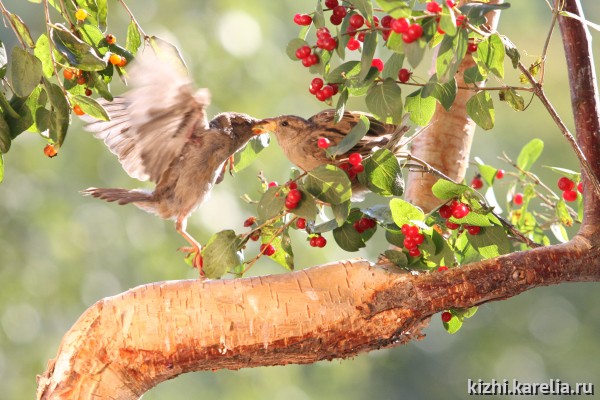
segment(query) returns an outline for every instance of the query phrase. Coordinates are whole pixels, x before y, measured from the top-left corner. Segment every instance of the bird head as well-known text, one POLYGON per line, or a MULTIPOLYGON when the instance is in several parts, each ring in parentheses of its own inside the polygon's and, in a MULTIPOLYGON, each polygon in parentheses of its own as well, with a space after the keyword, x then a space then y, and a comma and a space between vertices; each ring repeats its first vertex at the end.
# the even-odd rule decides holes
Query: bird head
POLYGON ((269 118, 261 120, 254 126, 253 131, 255 135, 270 132, 274 133, 278 137, 286 137, 293 138, 304 132, 305 134, 310 124, 307 120, 300 117, 289 115, 273 118, 269 118))

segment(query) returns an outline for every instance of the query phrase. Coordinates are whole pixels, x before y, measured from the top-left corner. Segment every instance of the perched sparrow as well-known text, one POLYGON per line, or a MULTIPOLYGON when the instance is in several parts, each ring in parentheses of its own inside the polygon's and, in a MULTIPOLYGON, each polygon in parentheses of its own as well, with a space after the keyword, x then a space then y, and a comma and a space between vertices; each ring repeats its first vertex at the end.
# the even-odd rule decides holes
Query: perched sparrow
POLYGON ((205 110, 209 103, 209 92, 206 88, 194 92, 190 79, 165 70, 166 64, 143 59, 136 65, 132 65, 129 74, 133 89, 111 102, 101 101, 110 117, 110 121, 96 121, 88 124, 85 129, 95 133, 96 137, 104 140, 109 149, 117 156, 125 171, 132 177, 142 181, 149 180, 157 184, 153 192, 137 189, 131 190, 115 188, 90 188, 81 192, 110 202, 115 201, 119 204, 133 204, 162 218, 176 220, 176 230, 192 245, 187 251, 194 254, 193 265, 201 271, 200 244, 186 232, 186 221, 189 216, 204 200, 214 185, 222 179, 225 162, 253 136, 253 126, 260 121, 244 114, 232 113, 221 113, 208 123, 205 110))
MULTIPOLYGON (((345 112, 342 118, 338 123, 334 123, 335 110, 329 109, 316 114, 307 120, 298 116, 288 115, 263 120, 255 127, 255 133, 273 132, 277 138, 279 144, 288 159, 303 170, 309 171, 323 164, 344 162, 351 153, 359 153, 363 156, 367 156, 376 148, 388 147, 393 153, 397 150, 401 139, 409 127, 382 123, 367 113, 355 112, 345 112), (363 138, 350 150, 331 159, 324 150, 318 147, 318 138, 325 138, 329 140, 331 146, 339 144, 359 121, 361 114, 367 116, 370 122, 369 129, 363 138)), ((352 191, 357 193, 365 189, 355 184, 352 191)))

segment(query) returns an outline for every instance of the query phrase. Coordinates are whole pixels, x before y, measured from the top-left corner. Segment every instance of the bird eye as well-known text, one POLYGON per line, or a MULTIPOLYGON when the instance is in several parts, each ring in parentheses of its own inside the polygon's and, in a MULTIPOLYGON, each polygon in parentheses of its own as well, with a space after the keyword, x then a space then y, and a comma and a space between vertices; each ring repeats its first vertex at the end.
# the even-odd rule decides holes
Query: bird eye
POLYGON ((289 126, 289 122, 287 121, 283 121, 281 124, 281 126, 285 126, 283 127, 289 126))

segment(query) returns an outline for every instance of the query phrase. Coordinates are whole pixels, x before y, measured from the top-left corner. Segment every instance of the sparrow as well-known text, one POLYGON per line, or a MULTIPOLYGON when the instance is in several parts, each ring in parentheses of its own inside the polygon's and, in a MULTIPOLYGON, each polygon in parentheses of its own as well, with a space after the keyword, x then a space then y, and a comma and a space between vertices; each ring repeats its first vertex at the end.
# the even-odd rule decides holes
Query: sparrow
POLYGON ((210 91, 204 88, 195 91, 191 79, 181 74, 174 74, 168 64, 152 57, 143 57, 136 64, 132 64, 128 72, 133 89, 112 101, 98 100, 111 119, 107 121, 89 121, 85 129, 104 141, 110 151, 116 154, 123 168, 128 175, 141 181, 150 181, 156 184, 154 190, 110 188, 88 188, 81 193, 121 205, 132 204, 143 210, 165 219, 174 220, 176 231, 192 246, 181 249, 193 255, 193 265, 203 277, 202 269, 201 246, 186 230, 187 220, 190 215, 207 197, 213 186, 223 179, 226 162, 254 136, 253 129, 260 121, 245 114, 229 112, 218 114, 209 122, 205 113, 210 101, 210 91))
MULTIPOLYGON (((273 132, 286 157, 294 164, 306 172, 324 164, 337 164, 343 167, 347 162, 349 155, 353 153, 359 153, 363 157, 367 156, 377 149, 385 147, 395 153, 401 148, 400 139, 408 130, 408 126, 383 123, 370 114, 356 111, 346 111, 339 122, 335 122, 335 109, 327 109, 307 119, 298 116, 288 115, 264 119, 255 126, 255 133, 273 132), (365 135, 349 150, 332 158, 328 156, 325 150, 318 147, 318 138, 325 138, 329 140, 331 146, 339 144, 359 121, 364 114, 369 120, 369 128, 365 135)), ((353 194, 359 199, 366 189, 355 181, 353 185, 353 194)))

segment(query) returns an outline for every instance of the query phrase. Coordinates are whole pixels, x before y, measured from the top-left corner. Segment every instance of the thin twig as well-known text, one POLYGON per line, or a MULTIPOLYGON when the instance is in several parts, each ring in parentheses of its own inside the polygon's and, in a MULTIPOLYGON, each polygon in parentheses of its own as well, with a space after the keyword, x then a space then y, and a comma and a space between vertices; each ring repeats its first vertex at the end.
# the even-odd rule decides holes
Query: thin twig
POLYGON ((594 190, 599 198, 600 196, 600 182, 594 173, 592 168, 572 134, 566 126, 548 99, 542 86, 533 76, 525 66, 520 61, 518 66, 523 75, 528 79, 532 86, 533 92, 540 100, 545 107, 563 135, 571 146, 577 157, 583 169, 586 173, 594 190))
POLYGON ((49 8, 48 0, 43 1, 44 8, 46 33, 48 38, 50 58, 51 58, 54 75, 56 76, 59 87, 61 88, 68 102, 69 98, 66 89, 63 84, 60 78, 58 71, 56 67, 56 62, 54 54, 54 48, 50 32, 50 27, 52 24, 50 19, 49 8))
POLYGON ((129 16, 131 20, 132 21, 133 21, 137 28, 144 38, 146 41, 149 37, 144 31, 131 11, 125 3, 124 0, 118 0, 125 9, 129 16))
POLYGON ((548 47, 558 18, 558 13, 553 9, 553 15, 551 25, 544 44, 541 57, 540 84, 543 84, 545 73, 545 64, 547 56, 548 47))
POLYGON ((7 19, 15 35, 23 48, 26 49, 27 47, 20 35, 17 28, 13 22, 9 15, 11 14, 5 7, 1 0, 0 1, 0 10, 2 13, 5 19, 7 19))

